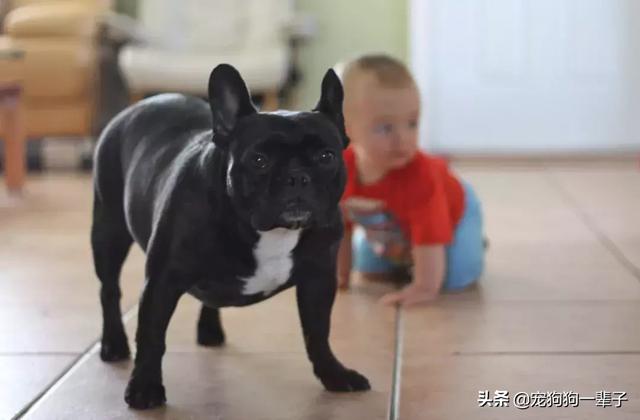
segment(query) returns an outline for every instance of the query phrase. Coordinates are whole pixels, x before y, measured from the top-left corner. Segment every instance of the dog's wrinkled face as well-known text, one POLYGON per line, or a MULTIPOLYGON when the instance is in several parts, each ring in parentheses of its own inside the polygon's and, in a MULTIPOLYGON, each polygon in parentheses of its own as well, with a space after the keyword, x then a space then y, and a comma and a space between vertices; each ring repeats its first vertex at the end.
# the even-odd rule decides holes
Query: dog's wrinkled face
POLYGON ((339 200, 343 192, 346 176, 341 153, 347 143, 342 116, 342 88, 334 72, 329 70, 323 81, 321 100, 312 112, 291 112, 257 113, 250 100, 249 95, 238 73, 229 66, 218 66, 211 75, 209 92, 214 122, 214 143, 228 151, 226 178, 226 190, 238 214, 257 230, 264 231, 279 227, 293 229, 326 225, 335 218, 339 200))
POLYGON ((267 230, 276 227, 298 228, 317 223, 326 224, 335 211, 344 187, 345 171, 342 159, 342 141, 336 127, 323 116, 310 113, 299 113, 294 115, 256 114, 246 118, 236 131, 237 138, 230 146, 230 159, 227 170, 227 190, 239 211, 245 214, 257 230, 267 230))

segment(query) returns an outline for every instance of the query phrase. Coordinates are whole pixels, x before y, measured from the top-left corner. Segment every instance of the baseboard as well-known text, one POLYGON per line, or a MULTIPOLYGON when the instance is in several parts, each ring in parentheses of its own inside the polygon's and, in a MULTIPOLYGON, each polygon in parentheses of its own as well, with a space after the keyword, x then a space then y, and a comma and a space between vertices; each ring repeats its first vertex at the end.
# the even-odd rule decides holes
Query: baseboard
MULTIPOLYGON (((92 164, 92 149, 93 145, 91 139, 73 138, 44 138, 42 139, 29 139, 26 143, 27 150, 26 151, 27 170, 30 172, 51 171, 73 171, 90 169, 92 164)), ((3 171, 2 164, 4 157, 3 142, 0 142, 0 171, 3 171)))

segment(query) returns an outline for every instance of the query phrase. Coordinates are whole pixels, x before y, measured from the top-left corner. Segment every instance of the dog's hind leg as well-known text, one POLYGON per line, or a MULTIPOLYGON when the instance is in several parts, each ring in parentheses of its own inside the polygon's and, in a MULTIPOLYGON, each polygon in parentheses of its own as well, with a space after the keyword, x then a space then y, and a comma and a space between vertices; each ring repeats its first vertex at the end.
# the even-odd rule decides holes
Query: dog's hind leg
POLYGON ((101 283, 100 297, 103 316, 103 325, 100 357, 105 361, 115 361, 128 358, 130 354, 128 343, 121 317, 120 300, 121 294, 119 284, 120 272, 133 240, 127 228, 123 211, 120 206, 114 206, 115 210, 105 206, 96 193, 94 201, 93 223, 91 234, 91 240, 96 273, 101 283))
POLYGON ((197 343, 203 346, 219 346, 223 344, 225 340, 224 332, 221 323, 219 308, 213 308, 202 305, 197 326, 197 343))

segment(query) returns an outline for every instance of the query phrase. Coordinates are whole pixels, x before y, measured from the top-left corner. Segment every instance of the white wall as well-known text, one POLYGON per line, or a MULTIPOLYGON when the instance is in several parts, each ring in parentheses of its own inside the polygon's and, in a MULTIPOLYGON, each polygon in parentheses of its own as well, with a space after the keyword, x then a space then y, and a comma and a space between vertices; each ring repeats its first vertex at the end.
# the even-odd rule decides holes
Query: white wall
POLYGON ((471 153, 494 153, 559 152, 640 149, 640 69, 638 57, 640 46, 637 26, 640 22, 640 0, 412 0, 411 5, 410 53, 413 69, 422 88, 425 114, 421 142, 433 151, 471 153))
POLYGON ((312 14, 317 21, 318 32, 312 40, 301 48, 299 62, 303 77, 294 108, 307 109, 315 105, 319 97, 321 80, 326 70, 340 61, 369 52, 385 52, 403 60, 407 60, 407 14, 408 0, 297 0, 298 7, 301 12, 312 14))

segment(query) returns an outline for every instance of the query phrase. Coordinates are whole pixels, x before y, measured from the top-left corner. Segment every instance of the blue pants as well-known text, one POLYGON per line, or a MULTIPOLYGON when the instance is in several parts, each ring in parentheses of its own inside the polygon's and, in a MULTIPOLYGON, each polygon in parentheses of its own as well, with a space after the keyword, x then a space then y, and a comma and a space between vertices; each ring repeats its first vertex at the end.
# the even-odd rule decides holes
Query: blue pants
MULTIPOLYGON (((464 213, 455 228, 452 242, 446 246, 446 271, 443 289, 452 290, 464 288, 478 280, 484 269, 484 248, 482 212, 480 203, 474 189, 466 182, 462 181, 465 199, 464 213)), ((394 271, 399 267, 385 258, 375 254, 371 246, 366 240, 364 229, 357 227, 354 232, 352 243, 354 269, 361 272, 372 273, 386 273, 394 271)))

